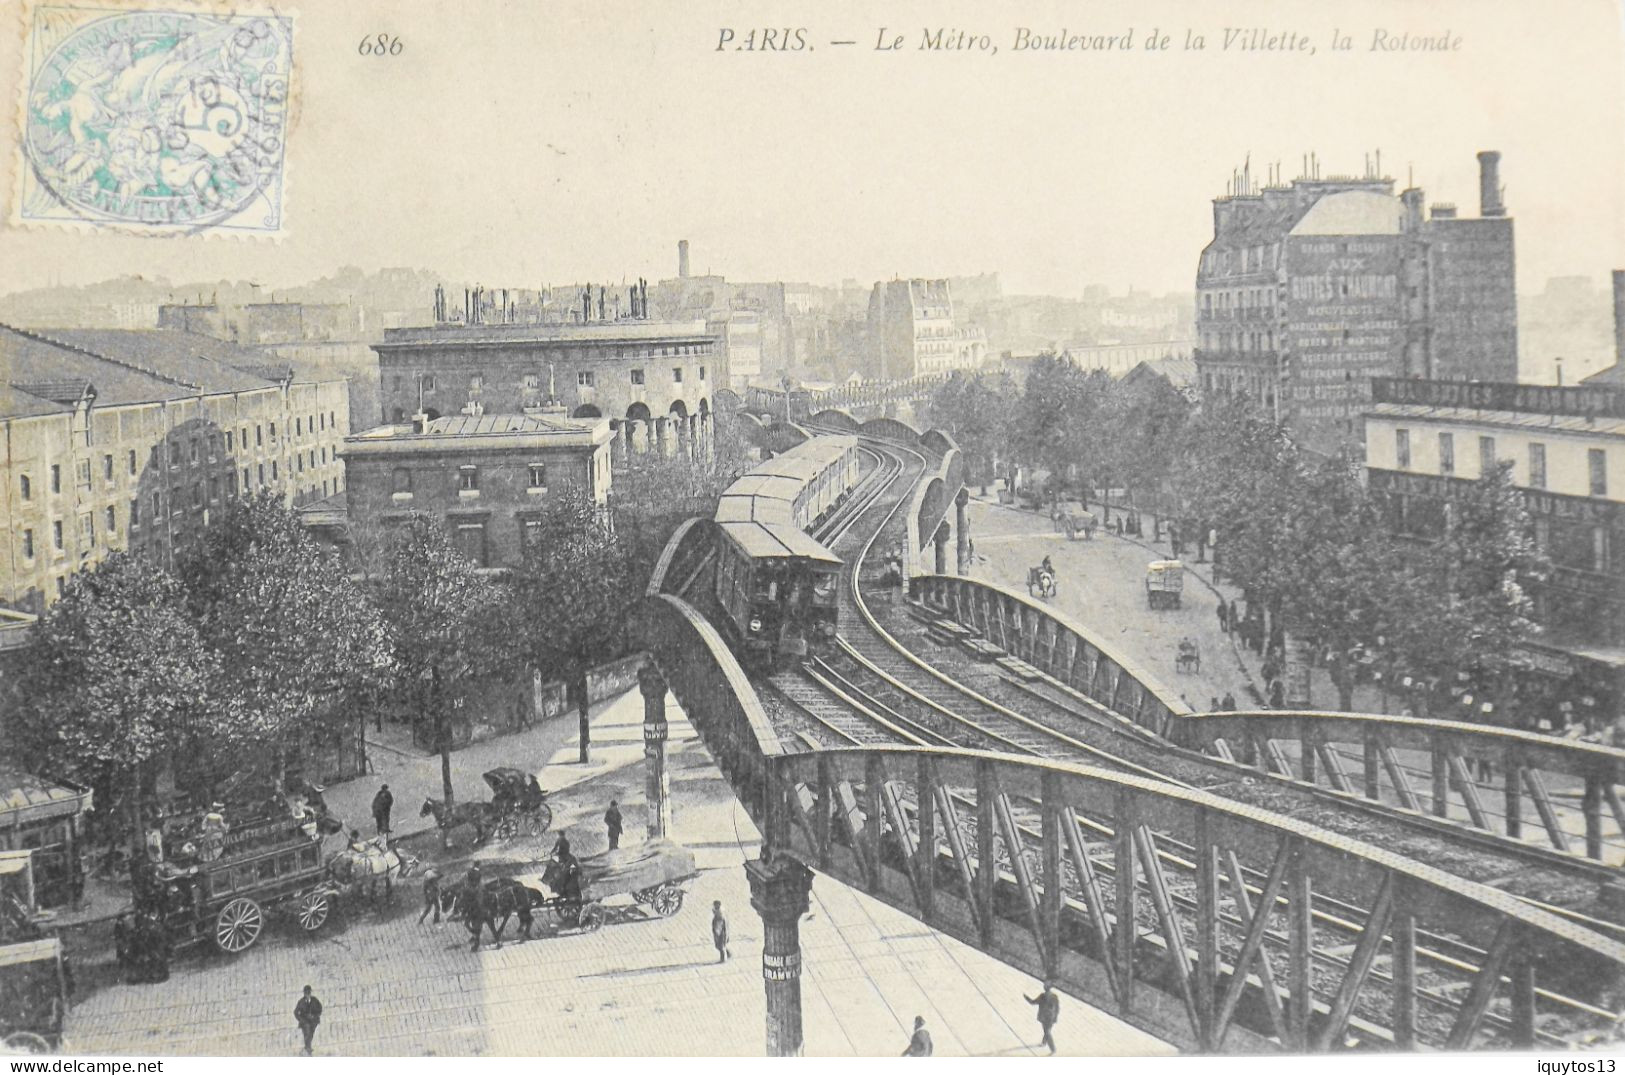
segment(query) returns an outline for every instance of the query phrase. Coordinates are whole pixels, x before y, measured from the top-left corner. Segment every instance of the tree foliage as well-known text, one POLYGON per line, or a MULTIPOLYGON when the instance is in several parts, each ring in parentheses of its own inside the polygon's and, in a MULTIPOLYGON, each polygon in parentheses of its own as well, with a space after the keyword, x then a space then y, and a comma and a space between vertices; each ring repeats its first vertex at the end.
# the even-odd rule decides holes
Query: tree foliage
POLYGON ((374 604, 351 578, 336 554, 316 543, 278 497, 262 495, 229 502, 193 547, 177 559, 177 569, 201 634, 220 657, 224 689, 234 701, 199 737, 190 756, 207 762, 206 775, 220 778, 232 758, 260 758, 279 776, 283 749, 305 739, 330 737, 385 680, 394 663, 387 632, 374 604))
POLYGON ((450 700, 457 685, 512 666, 513 651, 510 618, 513 611, 505 593, 456 550, 442 522, 416 513, 385 534, 383 566, 377 582, 376 599, 416 718, 430 727, 442 762, 443 793, 448 803, 455 798, 450 773, 451 725, 450 700))
POLYGON ((35 644, 24 652, 20 709, 11 728, 32 768, 57 774, 106 790, 125 789, 133 806, 142 799, 142 768, 166 756, 192 729, 206 724, 221 711, 216 691, 221 666, 187 612, 182 589, 172 576, 139 558, 120 552, 71 578, 61 599, 51 606, 36 627, 35 644))
POLYGON ((568 497, 550 503, 530 528, 524 559, 510 581, 520 618, 522 645, 530 662, 546 676, 572 678, 617 649, 624 610, 639 596, 648 576, 628 544, 621 539, 604 509, 585 497, 568 497))

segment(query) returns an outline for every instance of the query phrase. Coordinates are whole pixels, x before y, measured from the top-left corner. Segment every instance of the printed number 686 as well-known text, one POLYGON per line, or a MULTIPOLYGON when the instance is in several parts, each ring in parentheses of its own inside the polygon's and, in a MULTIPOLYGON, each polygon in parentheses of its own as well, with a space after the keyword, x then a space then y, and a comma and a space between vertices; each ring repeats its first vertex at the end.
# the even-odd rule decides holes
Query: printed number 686
POLYGON ((364 56, 398 56, 403 50, 403 43, 397 36, 384 33, 364 37, 358 47, 358 54, 364 56))

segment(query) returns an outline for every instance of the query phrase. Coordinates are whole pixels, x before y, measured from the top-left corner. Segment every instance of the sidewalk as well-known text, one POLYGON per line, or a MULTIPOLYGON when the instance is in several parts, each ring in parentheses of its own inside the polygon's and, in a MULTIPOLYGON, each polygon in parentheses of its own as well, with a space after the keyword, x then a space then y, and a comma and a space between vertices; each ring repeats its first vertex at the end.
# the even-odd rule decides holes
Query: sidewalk
MULTIPOLYGON (((536 774, 554 812, 554 823, 544 838, 550 846, 564 821, 557 792, 575 787, 642 758, 643 699, 636 689, 591 707, 590 762, 584 766, 578 762, 578 716, 574 709, 552 720, 538 722, 526 730, 480 741, 451 752, 452 785, 458 802, 491 800, 492 792, 481 775, 492 768, 511 767, 536 774)), ((367 837, 375 832, 370 803, 381 784, 387 783, 395 800, 390 825, 395 841, 410 841, 418 853, 433 853, 438 847, 434 819, 421 813, 427 798, 444 798, 439 754, 423 752, 411 744, 409 728, 387 724, 382 735, 369 731, 366 746, 373 773, 327 787, 324 796, 331 812, 367 837)), ((622 801, 627 831, 644 826, 643 810, 630 811, 622 801)), ((465 827, 453 833, 453 847, 467 847, 473 840, 473 828, 465 827)), ((577 832, 569 836, 578 854, 595 849, 577 844, 577 832)), ((675 699, 668 697, 668 710, 676 709, 675 699)), ((596 813, 608 806, 607 796, 596 813)))

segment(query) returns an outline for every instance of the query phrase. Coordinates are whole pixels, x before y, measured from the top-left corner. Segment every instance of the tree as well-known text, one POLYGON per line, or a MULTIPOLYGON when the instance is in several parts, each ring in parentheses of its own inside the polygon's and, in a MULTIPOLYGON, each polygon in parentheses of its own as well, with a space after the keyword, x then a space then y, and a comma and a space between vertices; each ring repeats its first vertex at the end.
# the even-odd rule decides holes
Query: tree
POLYGON ((251 757, 269 765, 270 774, 282 785, 287 748, 303 741, 329 739, 342 731, 339 725, 382 685, 394 665, 388 635, 376 608, 335 554, 317 544, 276 496, 265 494, 227 503, 222 514, 178 560, 177 568, 201 633, 221 659, 223 689, 233 697, 229 721, 215 721, 202 731, 191 755, 204 761, 199 774, 210 784, 226 774, 216 759, 251 757))
POLYGON ((1457 681, 1463 675, 1480 690, 1494 691, 1510 666, 1512 650, 1536 633, 1530 588, 1547 578, 1551 566, 1534 542, 1531 523, 1511 474, 1511 463, 1503 461, 1490 473, 1473 482, 1461 484, 1444 506, 1437 540, 1417 552, 1395 637, 1400 653, 1412 672, 1437 685, 1457 681))
POLYGON ((510 612, 505 594, 454 548, 443 524, 422 514, 414 514, 387 534, 382 571, 376 589, 377 605, 390 634, 395 659, 411 691, 417 720, 428 725, 441 760, 443 796, 448 805, 455 802, 450 763, 452 726, 447 704, 456 686, 510 666, 513 649, 509 638, 510 612))
POLYGON ((573 688, 580 716, 580 761, 589 761, 588 701, 585 684, 587 668, 618 649, 624 611, 637 600, 648 577, 614 529, 606 512, 590 499, 577 495, 552 502, 530 526, 523 564, 513 575, 512 591, 520 616, 522 646, 531 663, 545 674, 564 678, 573 688))
POLYGON ((1071 360, 1046 353, 1035 359, 1027 375, 1019 408, 1021 423, 1014 433, 1013 446, 1016 457, 1030 468, 1048 472, 1052 499, 1070 470, 1085 454, 1083 448, 1086 425, 1094 404, 1085 375, 1071 360))
POLYGON ((111 793, 123 789, 133 832, 141 824, 142 802, 159 763, 182 741, 185 731, 216 715, 215 690, 220 665, 187 614, 181 585, 158 567, 127 553, 116 552, 94 568, 72 576, 64 593, 36 625, 35 644, 24 652, 20 710, 13 721, 18 743, 31 768, 57 773, 111 793))
POLYGON ((984 495, 995 474, 998 461, 1008 451, 1012 411, 1016 394, 1013 382, 1008 375, 995 379, 987 375, 971 375, 957 371, 935 390, 927 406, 926 426, 946 431, 959 447, 967 462, 967 475, 980 482, 984 495))
POLYGON ((1132 383, 1117 382, 1108 397, 1102 418, 1113 452, 1112 468, 1122 482, 1130 503, 1137 503, 1137 494, 1160 493, 1168 483, 1174 471, 1177 449, 1192 411, 1190 399, 1163 377, 1155 376, 1132 383))
POLYGON ((1324 461, 1304 475, 1293 499, 1298 506, 1286 524, 1288 539, 1280 554, 1285 566, 1281 573, 1286 618, 1294 631, 1310 637, 1327 656, 1327 672, 1339 694, 1339 708, 1352 710, 1357 668, 1355 657, 1361 651, 1374 652, 1393 629, 1392 615, 1408 583, 1395 542, 1383 526, 1380 511, 1360 481, 1359 466, 1352 458, 1338 457, 1324 461))

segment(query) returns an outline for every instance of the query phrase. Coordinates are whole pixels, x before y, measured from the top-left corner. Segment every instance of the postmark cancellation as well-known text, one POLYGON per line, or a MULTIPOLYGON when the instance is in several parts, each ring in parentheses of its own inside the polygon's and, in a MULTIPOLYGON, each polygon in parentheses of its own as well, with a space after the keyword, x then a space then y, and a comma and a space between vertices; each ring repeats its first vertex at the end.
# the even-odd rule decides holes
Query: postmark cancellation
POLYGON ((290 15, 41 4, 34 6, 27 23, 21 91, 18 178, 13 224, 103 228, 154 235, 210 234, 279 235, 284 227, 285 143, 293 74, 293 21, 290 15))

